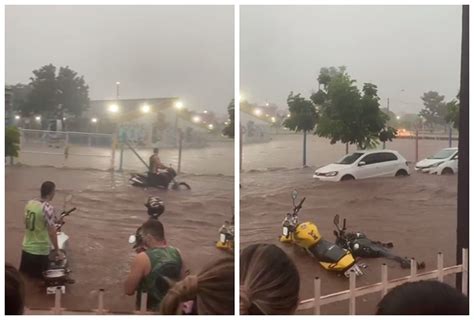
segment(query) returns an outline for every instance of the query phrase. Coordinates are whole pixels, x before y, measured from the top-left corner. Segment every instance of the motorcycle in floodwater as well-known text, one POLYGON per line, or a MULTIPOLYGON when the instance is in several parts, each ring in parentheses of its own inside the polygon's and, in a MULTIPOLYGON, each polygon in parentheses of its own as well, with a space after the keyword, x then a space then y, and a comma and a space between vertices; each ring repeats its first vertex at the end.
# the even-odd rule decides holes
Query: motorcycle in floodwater
POLYGON ((216 243, 216 247, 219 249, 226 250, 232 252, 233 252, 234 246, 234 216, 232 216, 232 218, 231 222, 227 221, 225 221, 223 225, 219 228, 219 239, 216 243))
MULTIPOLYGON (((49 255, 48 268, 43 273, 43 277, 45 282, 47 294, 54 294, 59 287, 63 295, 66 291, 66 284, 71 284, 75 281, 68 277, 71 272, 68 263, 67 253, 69 242, 69 236, 61 230, 65 223, 64 218, 77 209, 72 207, 72 209, 63 211, 55 222, 55 226, 57 234, 58 248, 64 255, 64 259, 58 260, 55 254, 53 246, 49 255)), ((65 200, 65 205, 72 200, 72 195, 68 195, 65 200)))
POLYGON ((177 175, 176 171, 170 167, 165 170, 162 170, 154 179, 150 179, 148 173, 142 174, 133 173, 128 181, 134 186, 143 187, 155 187, 159 188, 168 189, 171 182, 171 187, 173 190, 177 190, 184 186, 188 191, 192 188, 185 182, 179 182, 174 179, 177 175))
POLYGON ((323 239, 315 223, 309 222, 299 223, 299 213, 306 198, 303 198, 298 205, 294 204, 298 194, 295 189, 292 194, 293 206, 293 213, 287 213, 285 218, 282 223, 282 234, 279 239, 283 243, 287 243, 294 244, 305 249, 309 254, 317 259, 322 267, 326 270, 342 273, 348 278, 352 270, 358 277, 364 274, 350 251, 343 248, 327 240, 323 239))
MULTIPOLYGON (((336 238, 336 244, 341 247, 351 251, 355 257, 368 258, 376 258, 383 257, 398 262, 402 268, 410 268, 411 264, 410 259, 398 256, 389 251, 389 249, 394 247, 392 242, 385 243, 371 240, 364 234, 360 232, 346 232, 346 219, 342 219, 344 220, 341 228, 339 215, 336 214, 333 221, 337 230, 333 231, 336 238)), ((423 269, 425 266, 425 262, 417 263, 418 269, 423 269)))

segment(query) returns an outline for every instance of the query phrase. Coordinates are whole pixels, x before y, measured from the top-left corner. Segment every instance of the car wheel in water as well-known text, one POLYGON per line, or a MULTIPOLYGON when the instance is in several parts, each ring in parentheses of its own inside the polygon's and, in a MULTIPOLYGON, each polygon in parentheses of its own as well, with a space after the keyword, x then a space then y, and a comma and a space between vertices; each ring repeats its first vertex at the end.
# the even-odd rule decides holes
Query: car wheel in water
POLYGON ((342 181, 356 180, 355 179, 352 175, 346 175, 342 177, 341 180, 342 181))
POLYGON ((407 176, 408 174, 405 170, 401 169, 402 170, 398 170, 395 176, 399 177, 400 176, 407 176))
POLYGON ((454 174, 453 170, 450 168, 444 168, 441 173, 443 175, 450 175, 454 174))

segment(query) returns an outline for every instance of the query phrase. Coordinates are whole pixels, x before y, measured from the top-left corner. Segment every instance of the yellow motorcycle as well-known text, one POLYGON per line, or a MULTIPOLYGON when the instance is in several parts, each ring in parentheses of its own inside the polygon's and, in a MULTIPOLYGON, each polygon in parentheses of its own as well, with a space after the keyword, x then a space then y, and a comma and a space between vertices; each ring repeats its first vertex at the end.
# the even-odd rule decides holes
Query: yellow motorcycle
POLYGON ((309 222, 299 223, 298 214, 306 198, 303 198, 298 205, 295 204, 298 194, 295 189, 292 194, 293 206, 293 212, 287 214, 282 223, 283 230, 279 240, 284 243, 294 244, 305 249, 310 255, 316 258, 325 270, 343 273, 347 278, 353 270, 357 276, 363 275, 362 271, 358 265, 350 251, 342 248, 334 243, 323 239, 315 223, 309 222))
POLYGON ((219 232, 219 239, 216 244, 216 247, 219 249, 226 250, 232 252, 234 248, 234 216, 232 216, 232 218, 231 222, 227 221, 225 221, 223 225, 220 227, 219 232))

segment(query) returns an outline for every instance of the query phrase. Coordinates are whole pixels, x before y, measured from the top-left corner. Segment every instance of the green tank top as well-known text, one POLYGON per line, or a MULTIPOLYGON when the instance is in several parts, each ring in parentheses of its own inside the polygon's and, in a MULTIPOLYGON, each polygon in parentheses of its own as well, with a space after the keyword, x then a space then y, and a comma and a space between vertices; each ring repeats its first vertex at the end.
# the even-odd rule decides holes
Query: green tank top
POLYGON ((161 302, 169 288, 166 278, 176 281, 179 280, 182 266, 182 260, 178 250, 170 246, 165 247, 148 249, 146 252, 151 264, 151 271, 140 283, 137 292, 136 306, 139 310, 141 302, 141 293, 145 291, 147 294, 147 310, 158 311, 161 302))
POLYGON ((30 200, 25 207, 25 234, 23 240, 23 251, 36 255, 48 255, 51 247, 50 242, 47 225, 44 215, 43 208, 43 203, 37 200, 30 200))

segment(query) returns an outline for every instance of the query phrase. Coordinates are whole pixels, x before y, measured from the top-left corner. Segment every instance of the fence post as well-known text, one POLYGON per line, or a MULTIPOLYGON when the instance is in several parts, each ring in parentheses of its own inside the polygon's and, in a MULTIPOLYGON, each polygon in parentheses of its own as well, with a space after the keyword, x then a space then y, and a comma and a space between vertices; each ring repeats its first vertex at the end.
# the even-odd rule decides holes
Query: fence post
POLYGON ((463 248, 462 251, 462 293, 465 295, 469 294, 468 293, 468 250, 467 248, 463 248))
POLYGON ((411 264, 410 269, 410 279, 409 281, 411 282, 415 280, 417 272, 417 264, 415 259, 413 258, 411 258, 410 263, 411 264))
POLYGON ((124 144, 122 141, 120 144, 120 156, 119 167, 118 171, 121 172, 123 168, 123 158, 124 148, 124 144))
POLYGON ((58 315, 62 314, 61 313, 61 287, 56 287, 55 298, 55 302, 53 312, 53 314, 58 315))
POLYGON ((111 161, 111 168, 110 168, 112 172, 114 171, 115 167, 115 158, 117 142, 117 136, 115 134, 112 136, 112 140, 111 161))
POLYGON ((443 282, 444 280, 444 267, 443 254, 440 252, 438 252, 437 259, 438 276, 438 280, 439 282, 443 282))
POLYGON ((147 293, 148 292, 144 291, 141 293, 141 297, 140 312, 141 314, 145 314, 147 310, 147 293))
POLYGON ((387 293, 388 289, 388 268, 386 263, 383 263, 381 269, 381 280, 382 286, 381 295, 382 299, 387 293))
POLYGON ((182 146, 183 136, 182 131, 183 130, 179 129, 178 134, 178 162, 177 171, 178 175, 181 171, 181 167, 182 153, 182 146))
POLYGON ((349 315, 355 315, 356 313, 356 298, 355 294, 356 282, 356 275, 354 271, 352 270, 350 271, 349 286, 349 291, 350 289, 349 296, 350 294, 349 301, 349 315))
POLYGON ((314 314, 316 315, 320 315, 320 306, 321 288, 321 281, 319 277, 316 277, 314 280, 314 314))
POLYGON ((104 305, 103 296, 104 298, 104 289, 99 289, 98 305, 97 314, 105 314, 104 305))
POLYGON ((419 131, 417 127, 416 131, 415 142, 415 163, 418 162, 418 145, 419 135, 419 131))

